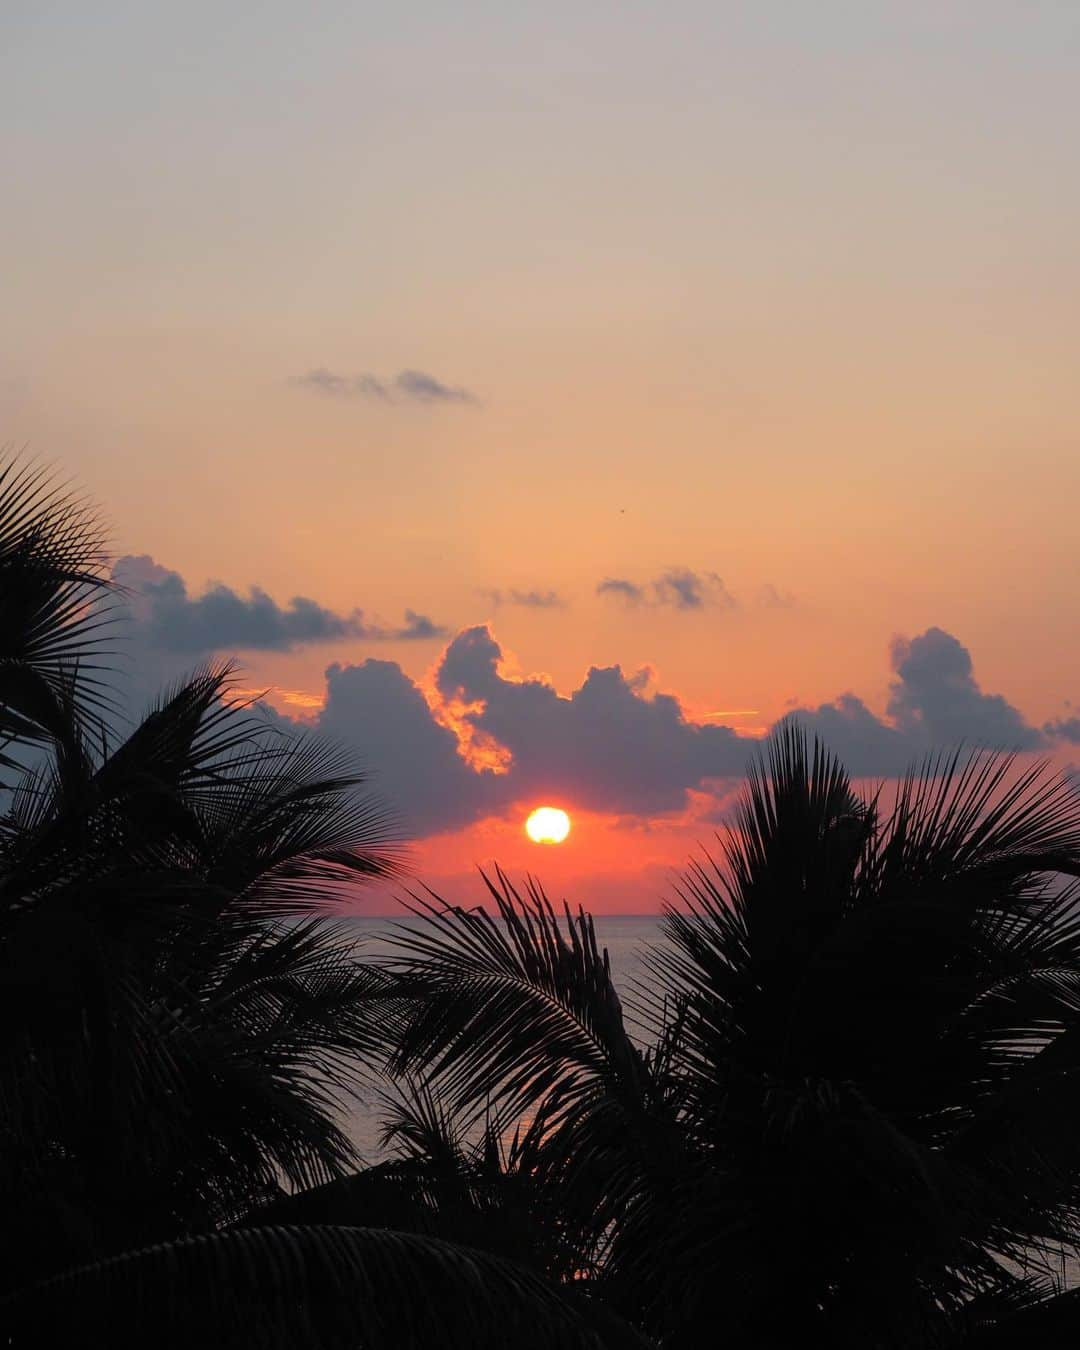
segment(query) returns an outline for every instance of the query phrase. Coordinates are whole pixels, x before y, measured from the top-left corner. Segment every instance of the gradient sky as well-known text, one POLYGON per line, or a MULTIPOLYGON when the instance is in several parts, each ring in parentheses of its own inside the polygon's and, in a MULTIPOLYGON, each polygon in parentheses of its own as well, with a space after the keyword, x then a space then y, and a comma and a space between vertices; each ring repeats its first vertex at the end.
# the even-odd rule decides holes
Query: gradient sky
POLYGON ((753 737, 792 708, 832 707, 838 738, 868 773, 891 772, 897 755, 942 738, 1000 740, 1070 761, 1080 758, 1077 506, 1080 484, 1080 176, 1076 171, 1080 7, 1071 0, 964 0, 484 4, 10 2, 0 16, 0 159, 5 187, 0 440, 60 461, 107 505, 119 554, 156 560, 126 565, 153 593, 139 611, 135 648, 145 672, 169 673, 213 651, 241 653, 248 679, 289 715, 318 719, 332 662, 340 668, 323 728, 357 745, 399 799, 416 799, 417 865, 443 885, 491 856, 540 869, 577 897, 614 910, 653 905, 669 868, 713 829, 745 745, 696 734, 702 724, 753 737), (570 844, 540 853, 520 835, 522 813, 541 790, 578 811, 570 844), (438 737, 439 719, 472 740, 473 763, 516 764, 501 786, 459 778, 438 737), (522 678, 544 676, 566 701, 592 668, 620 666, 624 678, 550 709, 522 678), (473 716, 435 673, 465 656, 473 716), (460 637, 480 624, 500 644, 499 675, 460 637), (405 694, 424 688, 434 733, 405 694), (201 608, 208 581, 230 588, 201 608))

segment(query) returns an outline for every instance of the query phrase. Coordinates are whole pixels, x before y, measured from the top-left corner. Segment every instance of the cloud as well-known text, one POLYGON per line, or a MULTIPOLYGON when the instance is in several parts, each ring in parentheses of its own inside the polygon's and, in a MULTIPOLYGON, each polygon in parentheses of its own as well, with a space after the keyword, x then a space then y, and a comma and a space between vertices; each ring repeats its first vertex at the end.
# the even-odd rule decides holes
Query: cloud
POLYGON ((827 746, 854 776, 885 776, 902 773, 914 759, 928 747, 917 748, 894 728, 876 716, 859 697, 849 692, 815 708, 797 708, 780 721, 795 721, 827 746))
POLYGON ((539 609, 566 608, 566 601, 554 590, 541 591, 537 590, 522 591, 517 589, 503 590, 492 588, 481 593, 496 606, 508 605, 539 609))
POLYGON ((618 666, 590 669, 580 686, 566 697, 541 679, 514 681, 501 673, 502 650, 487 627, 463 630, 447 647, 435 672, 434 706, 397 663, 372 658, 355 665, 334 664, 327 671, 326 702, 316 722, 320 730, 354 749, 373 772, 375 788, 398 810, 407 829, 418 837, 465 826, 486 816, 503 814, 518 803, 550 797, 581 809, 646 818, 681 811, 692 793, 721 778, 740 776, 754 744, 728 728, 695 723, 687 718, 677 697, 646 693, 648 671, 626 676, 618 666), (495 745, 502 753, 498 771, 466 761, 463 744, 495 745))
POLYGON ((426 616, 407 608, 403 627, 388 627, 368 621, 360 609, 340 614, 305 596, 295 596, 283 607, 256 585, 245 596, 220 583, 211 584, 202 595, 191 597, 180 573, 166 569, 147 556, 120 558, 113 569, 114 578, 129 590, 137 637, 147 646, 156 650, 194 656, 222 650, 260 650, 287 651, 301 645, 345 640, 388 641, 428 640, 446 636, 445 630, 426 616))
MULTIPOLYGON (((691 718, 677 697, 656 691, 652 671, 593 666, 570 693, 561 693, 543 677, 512 678, 504 668, 502 648, 488 626, 464 629, 445 646, 426 691, 395 662, 375 659, 328 666, 324 704, 314 720, 319 729, 354 750, 414 838, 457 829, 545 798, 635 823, 682 817, 688 811, 704 823, 703 799, 722 798, 740 779, 759 742, 729 726, 691 718)), ((929 752, 967 745, 1026 750, 1041 748, 1050 734, 1071 739, 1079 718, 1054 724, 1054 732, 1037 730, 1001 695, 982 691, 966 647, 938 627, 911 638, 891 644, 892 677, 885 714, 878 714, 853 692, 789 714, 822 739, 856 776, 885 777, 897 774, 929 752)), ((174 676, 213 638, 214 648, 315 641, 352 624, 357 632, 388 633, 359 614, 337 615, 312 601, 281 607, 258 591, 244 597, 217 587, 193 601, 177 575, 144 558, 123 560, 116 572, 127 585, 138 579, 135 678, 138 693, 152 673, 156 685, 167 665, 174 676), (179 612, 180 628, 168 626, 179 612), (219 642, 227 626, 232 638, 219 642)), ((438 634, 430 619, 408 610, 404 630, 419 640, 438 634)))
POLYGON ((443 698, 466 705, 464 719, 473 729, 510 752, 510 769, 500 778, 507 802, 546 795, 569 796, 573 803, 586 809, 613 813, 654 814, 681 810, 686 804, 688 791, 712 779, 741 774, 750 744, 729 728, 695 723, 687 718, 677 698, 664 694, 646 694, 643 680, 624 674, 619 666, 590 668, 581 686, 565 697, 542 679, 510 680, 500 672, 501 649, 486 626, 464 630, 448 647, 436 672, 436 685, 443 698))
POLYGON ((407 608, 404 613, 405 623, 403 627, 390 632, 389 636, 394 640, 429 640, 445 637, 448 633, 444 626, 436 624, 430 617, 407 608))
POLYGON ((1080 744, 1080 717, 1071 717, 1046 723, 1043 729, 1046 734, 1054 738, 1063 740, 1072 744, 1080 744))
POLYGON ((474 394, 462 387, 448 385, 428 373, 414 369, 404 369, 394 376, 385 380, 369 373, 345 375, 323 368, 315 368, 302 375, 291 378, 292 382, 326 397, 341 399, 368 399, 392 404, 399 403, 436 404, 440 403, 477 404, 478 400, 474 394))
POLYGON ((384 401, 390 401, 390 389, 384 382, 369 374, 346 376, 331 371, 325 368, 315 368, 300 376, 293 377, 292 382, 325 396, 335 398, 372 398, 384 401))
POLYGON ((1045 743, 1041 732, 1027 724, 1021 714, 1000 695, 983 693, 974 677, 971 654, 954 636, 935 626, 913 639, 896 638, 891 647, 891 664, 898 678, 891 686, 887 710, 901 732, 917 736, 932 744, 947 744, 961 739, 983 747, 1022 750, 1038 749, 1045 743))
POLYGON ((647 596, 644 588, 623 578, 606 578, 596 586, 596 594, 602 596, 612 596, 620 599, 629 605, 636 606, 642 603, 647 596))
POLYGON ((322 732, 355 749, 362 762, 375 772, 374 787, 397 811, 407 829, 417 837, 461 827, 501 809, 498 775, 474 771, 460 754, 456 733, 438 722, 420 689, 395 662, 369 659, 358 665, 332 665, 328 668, 326 702, 316 724, 322 732))
POLYGON ((672 604, 678 609, 699 609, 708 604, 717 605, 724 608, 735 608, 736 602, 726 588, 721 577, 712 571, 701 576, 688 569, 671 569, 653 585, 660 604, 672 604))
POLYGON ((895 680, 891 683, 887 708, 888 721, 879 718, 851 692, 815 709, 797 709, 790 715, 822 739, 857 775, 886 775, 898 773, 931 751, 951 749, 961 743, 978 748, 1015 751, 1041 749, 1046 743, 1044 735, 1001 695, 984 693, 975 678, 970 653, 954 636, 934 626, 913 639, 897 638, 889 651, 895 680))
POLYGON ((727 589, 721 577, 714 572, 699 574, 687 568, 670 569, 652 582, 641 585, 624 578, 606 578, 595 588, 598 595, 618 598, 631 607, 647 604, 672 607, 681 610, 699 610, 711 605, 727 609, 737 607, 737 602, 727 589))
POLYGON ((455 403, 477 403, 476 398, 471 392, 461 387, 448 386, 425 372, 408 369, 400 372, 393 381, 393 387, 402 396, 412 400, 424 403, 448 402, 455 403))
MULTIPOLYGON (((724 794, 741 775, 759 743, 729 726, 693 721, 674 695, 651 692, 651 671, 625 672, 618 666, 590 668, 579 686, 565 696, 542 678, 511 679, 502 668, 503 649, 486 625, 462 630, 447 646, 436 668, 430 699, 395 663, 375 660, 330 668, 320 728, 354 747, 376 773, 376 783, 401 810, 407 827, 420 835, 458 828, 523 803, 547 799, 633 821, 675 815, 700 802, 696 794, 724 794), (479 745, 495 752, 478 763, 466 760, 466 747, 479 745)), ((932 628, 912 639, 898 639, 890 649, 894 674, 886 716, 879 716, 853 693, 789 714, 826 743, 856 776, 885 777, 900 773, 931 750, 948 750, 963 741, 973 746, 1030 750, 1045 741, 1002 696, 981 691, 966 648, 944 630, 932 628)))

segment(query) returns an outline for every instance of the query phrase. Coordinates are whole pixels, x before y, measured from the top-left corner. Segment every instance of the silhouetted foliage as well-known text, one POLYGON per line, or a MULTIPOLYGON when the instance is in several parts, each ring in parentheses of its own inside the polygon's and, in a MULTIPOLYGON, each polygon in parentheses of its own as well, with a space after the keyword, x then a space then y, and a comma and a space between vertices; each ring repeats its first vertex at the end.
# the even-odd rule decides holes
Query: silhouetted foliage
POLYGON ((508 1332, 522 1347, 596 1347, 623 1343, 595 1330, 582 1306, 524 1267, 427 1237, 365 1226, 261 1226, 254 1216, 281 1197, 348 1177, 360 1162, 337 1120, 348 1095, 379 1059, 397 1001, 395 977, 359 959, 354 943, 320 912, 362 881, 399 874, 393 824, 343 754, 313 737, 286 736, 233 697, 228 667, 202 669, 164 695, 125 737, 116 738, 102 673, 109 598, 100 530, 82 502, 31 468, 0 468, 0 727, 5 805, 0 821, 0 1193, 4 1197, 5 1241, 0 1268, 0 1333, 7 1344, 211 1345, 244 1346, 501 1347, 508 1332))
POLYGON ((647 1050, 634 1044, 586 914, 558 916, 535 884, 521 895, 501 873, 490 882, 496 915, 416 901, 423 924, 400 936, 401 969, 416 1005, 388 1051, 394 1068, 425 1078, 452 1129, 489 1115, 541 1125, 530 1173, 538 1216, 572 1234, 579 1269, 605 1300, 673 1346, 719 1336, 729 1346, 782 1346, 816 1336, 833 1345, 903 1347, 1008 1337, 1009 1319, 1076 1318, 1068 1297, 1052 1315, 1041 1286, 1020 1273, 1055 1261, 1080 1238, 1080 1099, 1076 1091, 1080 995, 1080 802, 1065 779, 985 753, 931 762, 900 784, 894 800, 858 797, 838 762, 789 726, 751 770, 747 791, 719 855, 690 869, 634 1002, 637 1023, 653 1028, 647 1050))
POLYGON ((84 716, 101 707, 106 698, 101 675, 111 611, 103 528, 94 509, 45 466, 0 457, 0 766, 11 766, 5 749, 20 742, 62 741, 70 724, 69 705, 74 703, 84 716))

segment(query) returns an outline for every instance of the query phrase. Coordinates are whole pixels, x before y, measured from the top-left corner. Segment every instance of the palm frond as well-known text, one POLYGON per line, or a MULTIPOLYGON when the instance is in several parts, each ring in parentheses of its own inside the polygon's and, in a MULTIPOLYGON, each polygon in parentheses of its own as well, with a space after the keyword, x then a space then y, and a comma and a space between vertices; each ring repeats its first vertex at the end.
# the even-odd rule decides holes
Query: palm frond
POLYGON ((975 1300, 954 1320, 954 1337, 958 1350, 1060 1350, 1073 1350, 1080 1338, 1080 1289, 1056 1290, 1045 1280, 1017 1280, 999 1295, 975 1300))
POLYGON ((526 1350, 600 1350, 643 1345, 628 1329, 600 1332, 590 1327, 586 1308, 556 1292, 535 1275, 499 1259, 428 1238, 381 1229, 313 1226, 235 1229, 135 1251, 62 1274, 7 1299, 1 1313, 10 1344, 17 1346, 77 1342, 142 1347, 149 1339, 162 1346, 291 1347, 394 1350, 438 1344, 448 1350, 500 1350, 508 1344, 526 1350))
POLYGON ((198 802, 203 853, 213 877, 243 897, 243 903, 263 914, 303 913, 339 902, 367 882, 400 878, 406 862, 395 817, 367 788, 366 777, 349 754, 322 738, 307 734, 264 733, 254 737, 245 754, 234 757, 221 768, 218 790, 198 802))
POLYGON ((113 587, 108 577, 104 530, 92 503, 72 490, 47 467, 10 456, 0 460, 0 740, 46 740, 53 732, 50 698, 77 668, 80 708, 88 714, 105 708, 109 698, 102 676, 108 630, 115 617, 108 600, 113 587))
POLYGON ((404 997, 414 999, 414 1008, 392 1057, 394 1071, 430 1076, 454 1102, 496 1102, 508 1115, 522 1114, 557 1089, 563 1111, 568 1111, 603 1078, 639 1096, 642 1058, 626 1031, 606 952, 598 947, 591 918, 582 911, 573 916, 567 906, 563 926, 540 886, 529 880, 523 896, 500 870, 493 879, 484 875, 498 918, 478 910, 445 907, 414 896, 410 910, 425 922, 423 928, 398 927, 391 940, 400 955, 395 965, 402 977, 404 997))

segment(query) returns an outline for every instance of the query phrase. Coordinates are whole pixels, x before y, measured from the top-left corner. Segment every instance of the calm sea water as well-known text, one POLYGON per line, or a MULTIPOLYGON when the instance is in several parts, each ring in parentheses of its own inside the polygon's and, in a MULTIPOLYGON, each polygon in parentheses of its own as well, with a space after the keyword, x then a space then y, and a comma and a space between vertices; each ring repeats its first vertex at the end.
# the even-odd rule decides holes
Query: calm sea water
MULTIPOLYGON (((611 916, 597 915, 594 919, 598 942, 608 950, 614 982, 621 995, 628 993, 633 979, 643 973, 643 953, 646 946, 662 944, 659 916, 611 916)), ((378 1161, 383 1154, 379 1143, 380 1121, 380 1103, 375 1099, 357 1101, 347 1115, 345 1125, 361 1154, 368 1163, 378 1161)), ((396 924, 404 923, 410 926, 421 926, 418 921, 404 915, 402 919, 358 917, 347 921, 363 944, 363 954, 375 959, 392 954, 393 948, 389 938, 396 924)))

